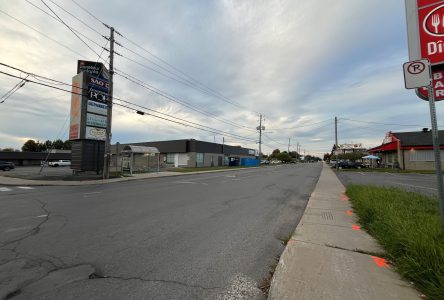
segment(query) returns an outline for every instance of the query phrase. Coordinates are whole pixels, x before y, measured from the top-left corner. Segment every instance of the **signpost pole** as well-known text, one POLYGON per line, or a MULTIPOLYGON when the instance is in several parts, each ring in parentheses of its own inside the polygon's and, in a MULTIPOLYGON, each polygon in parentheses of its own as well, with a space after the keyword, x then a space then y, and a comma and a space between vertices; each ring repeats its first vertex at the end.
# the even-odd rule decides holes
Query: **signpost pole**
POLYGON ((431 119, 432 130, 432 134, 434 153, 436 173, 437 179, 438 190, 438 194, 440 202, 440 211, 442 224, 444 227, 444 192, 442 171, 441 162, 440 148, 439 139, 439 133, 437 123, 434 90, 432 83, 428 88, 429 103, 431 119))
POLYGON ((113 98, 113 73, 114 73, 113 69, 114 47, 114 29, 112 26, 110 29, 110 50, 109 73, 109 78, 108 101, 107 125, 106 131, 105 152, 103 171, 103 179, 109 179, 110 168, 111 152, 111 136, 112 138, 111 129, 112 112, 113 98))

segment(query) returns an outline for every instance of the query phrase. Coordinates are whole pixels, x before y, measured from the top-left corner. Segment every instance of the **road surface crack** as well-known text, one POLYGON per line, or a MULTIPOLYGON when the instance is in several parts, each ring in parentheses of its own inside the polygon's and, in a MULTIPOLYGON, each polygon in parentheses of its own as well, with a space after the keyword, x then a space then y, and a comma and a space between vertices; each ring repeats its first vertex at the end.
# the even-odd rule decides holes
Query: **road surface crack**
POLYGON ((1 245, 0 244, 0 248, 3 248, 7 246, 12 244, 17 243, 12 249, 13 252, 16 252, 16 250, 20 243, 21 242, 26 239, 39 233, 41 229, 42 226, 49 220, 51 213, 46 207, 47 204, 38 199, 35 200, 40 204, 40 208, 46 215, 44 219, 33 228, 32 229, 21 236, 12 240, 8 241, 7 241, 1 245))
POLYGON ((183 286, 189 288, 195 288, 203 290, 211 290, 220 289, 223 287, 206 287, 198 285, 189 284, 184 282, 174 280, 158 279, 151 279, 140 277, 131 277, 113 276, 101 275, 97 273, 92 273, 89 278, 94 280, 101 279, 113 279, 126 281, 135 280, 141 281, 143 282, 158 283, 173 284, 183 286))

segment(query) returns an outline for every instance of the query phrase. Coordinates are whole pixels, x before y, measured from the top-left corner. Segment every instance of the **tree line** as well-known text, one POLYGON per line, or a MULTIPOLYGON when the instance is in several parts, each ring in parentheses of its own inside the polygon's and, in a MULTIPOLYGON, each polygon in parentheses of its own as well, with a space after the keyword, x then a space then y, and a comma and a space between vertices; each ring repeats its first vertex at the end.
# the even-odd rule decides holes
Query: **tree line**
MULTIPOLYGON (((272 160, 278 160, 287 163, 293 162, 298 160, 302 157, 301 156, 298 152, 294 151, 286 152, 288 151, 282 151, 282 153, 279 149, 275 149, 270 155, 263 155, 261 156, 265 159, 272 160)), ((317 161, 321 160, 320 158, 309 155, 306 155, 304 158, 305 161, 317 161)))
MULTIPOLYGON (((42 152, 49 151, 54 149, 61 150, 71 150, 71 144, 69 140, 64 141, 60 139, 54 140, 55 141, 48 140, 44 142, 37 141, 30 139, 25 142, 22 147, 21 146, 21 151, 25 152, 42 152)), ((12 148, 3 148, 5 149, 0 149, 1 151, 10 152, 18 152, 19 150, 12 148)))

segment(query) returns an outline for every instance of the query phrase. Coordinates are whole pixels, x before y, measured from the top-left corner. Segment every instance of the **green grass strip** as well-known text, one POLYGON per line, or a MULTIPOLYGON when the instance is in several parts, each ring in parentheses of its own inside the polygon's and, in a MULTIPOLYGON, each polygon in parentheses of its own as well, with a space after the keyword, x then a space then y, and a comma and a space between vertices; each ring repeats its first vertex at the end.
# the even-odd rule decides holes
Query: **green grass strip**
POLYGON ((372 236, 376 238, 386 251, 387 258, 394 263, 396 270, 406 279, 413 282, 430 299, 444 299, 444 230, 440 220, 438 199, 411 192, 406 192, 398 189, 355 185, 347 188, 347 193, 359 218, 361 224, 372 236))

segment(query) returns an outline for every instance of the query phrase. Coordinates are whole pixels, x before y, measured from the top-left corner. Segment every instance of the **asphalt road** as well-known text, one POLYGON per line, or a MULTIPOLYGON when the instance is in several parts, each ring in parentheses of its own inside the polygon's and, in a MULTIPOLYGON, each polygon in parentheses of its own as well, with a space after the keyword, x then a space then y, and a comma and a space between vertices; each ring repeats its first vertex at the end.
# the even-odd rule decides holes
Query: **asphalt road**
POLYGON ((408 191, 420 193, 431 196, 437 196, 437 182, 436 175, 432 174, 401 173, 375 172, 362 172, 358 170, 351 171, 340 171, 336 173, 341 182, 346 186, 353 184, 370 185, 389 187, 393 187, 408 191))
POLYGON ((0 227, 2 231, 0 253, 0 286, 3 296, 8 293, 15 299, 264 299, 258 286, 267 275, 270 266, 285 248, 279 239, 291 233, 302 215, 309 197, 319 177, 322 165, 318 163, 281 166, 235 171, 164 178, 91 186, 59 187, 11 187, 7 190, 0 190, 0 227))

